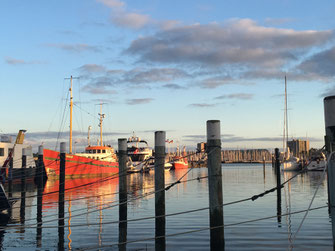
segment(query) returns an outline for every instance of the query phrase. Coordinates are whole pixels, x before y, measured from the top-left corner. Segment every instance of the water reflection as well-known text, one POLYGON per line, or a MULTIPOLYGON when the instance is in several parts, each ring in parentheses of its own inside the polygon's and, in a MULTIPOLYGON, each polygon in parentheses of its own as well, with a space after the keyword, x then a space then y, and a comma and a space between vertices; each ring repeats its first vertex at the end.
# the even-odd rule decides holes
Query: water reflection
MULTIPOLYGON (((21 248, 25 246, 29 249, 45 249, 54 250, 58 248, 67 250, 94 247, 93 250, 110 250, 103 246, 113 243, 138 239, 148 239, 154 236, 155 224, 153 219, 122 224, 105 224, 109 222, 116 222, 122 218, 118 213, 123 211, 118 204, 118 179, 112 179, 102 182, 100 177, 95 179, 66 180, 64 201, 65 205, 65 225, 57 220, 58 193, 59 185, 58 181, 49 180, 42 192, 43 196, 29 198, 29 195, 37 195, 38 190, 29 191, 29 183, 26 188, 25 197, 21 188, 13 188, 12 196, 19 198, 12 211, 13 224, 28 224, 29 219, 34 219, 33 223, 37 223, 38 227, 34 229, 27 228, 21 230, 21 226, 0 232, 0 249, 21 248), (52 225, 56 228, 41 228, 52 225), (117 205, 107 209, 110 205, 117 205), (75 216, 84 213, 79 217, 75 216)), ((226 250, 269 250, 270 246, 277 250, 289 250, 292 240, 292 230, 297 228, 302 215, 280 215, 306 209, 322 175, 320 172, 310 172, 299 176, 290 181, 282 190, 280 198, 274 192, 253 202, 249 202, 224 207, 226 224, 276 215, 281 218, 234 226, 225 229, 226 245, 226 250)), ((224 203, 246 198, 258 193, 276 186, 276 177, 271 171, 271 167, 267 166, 265 180, 262 165, 224 165, 223 169, 224 203)), ((199 168, 191 171, 183 180, 195 180, 178 184, 166 192, 167 213, 179 212, 208 206, 208 192, 207 179, 195 179, 207 175, 207 168, 199 168)), ((294 240, 294 246, 300 250, 315 250, 326 249, 332 246, 331 229, 326 209, 313 211, 299 233, 299 238, 294 240)), ((136 201, 132 200, 154 190, 154 176, 152 172, 148 174, 133 174, 127 177, 129 184, 128 189, 129 195, 128 217, 131 219, 154 216, 154 194, 136 201)), ((200 212, 166 218, 167 234, 171 234, 208 227, 209 223, 208 210, 200 212)), ((167 249, 176 250, 188 249, 197 250, 208 250, 210 246, 209 231, 170 237, 167 242, 167 249)), ((127 243, 127 247, 120 245, 118 250, 155 249, 155 240, 136 243, 127 243)), ((312 207, 323 205, 327 199, 326 186, 326 180, 324 179, 312 207)), ((165 171, 166 184, 176 181, 185 174, 186 170, 165 171)), ((292 177, 293 173, 281 173, 282 182, 292 177)), ((6 221, 0 224, 7 225, 6 221)))

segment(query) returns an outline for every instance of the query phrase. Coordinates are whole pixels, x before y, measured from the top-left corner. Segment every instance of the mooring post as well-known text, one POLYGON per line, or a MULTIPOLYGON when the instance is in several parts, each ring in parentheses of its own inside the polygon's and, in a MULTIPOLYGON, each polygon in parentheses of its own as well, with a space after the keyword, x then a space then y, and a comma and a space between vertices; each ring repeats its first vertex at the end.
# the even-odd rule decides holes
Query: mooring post
POLYGON ((12 176, 13 172, 13 155, 12 155, 9 162, 8 177, 8 197, 11 198, 12 198, 12 190, 13 186, 12 188, 13 174, 12 176))
MULTIPOLYGON (((119 243, 126 243, 127 241, 127 139, 125 138, 121 138, 123 139, 118 139, 118 148, 119 170, 119 243)), ((119 250, 126 250, 126 244, 119 244, 119 250)))
POLYGON ((60 146, 60 163, 59 184, 59 201, 58 206, 59 210, 58 217, 59 218, 58 223, 58 233, 59 237, 58 244, 58 250, 64 250, 64 202, 65 182, 65 178, 66 158, 66 143, 61 141, 60 146))
POLYGON ((155 222, 155 250, 165 250, 166 246, 165 241, 165 224, 166 226, 165 217, 165 176, 164 172, 165 156, 165 145, 166 135, 165 131, 156 131, 155 134, 155 217, 156 215, 155 222))
POLYGON ((281 180, 280 163, 280 156, 279 149, 277 148, 275 148, 275 169, 277 184, 277 219, 278 223, 281 223, 281 180))
POLYGON ((36 185, 39 185, 39 183, 44 184, 47 179, 47 177, 44 164, 43 156, 43 152, 44 148, 43 145, 40 145, 38 149, 38 155, 37 168, 36 166, 34 181, 36 185))
POLYGON ((325 134, 326 132, 325 141, 326 148, 328 163, 327 171, 328 173, 328 204, 329 208, 328 209, 331 216, 332 224, 333 248, 335 251, 335 152, 334 154, 335 148, 335 96, 329 96, 324 98, 324 105, 325 127, 325 134))
POLYGON ((208 158, 207 162, 208 172, 209 199, 210 227, 210 244, 211 250, 225 250, 224 230, 223 209, 222 177, 221 162, 221 144, 220 121, 218 120, 207 120, 207 150, 208 158))
POLYGON ((20 213, 20 223, 23 224, 24 224, 25 220, 25 211, 26 193, 26 169, 27 153, 27 149, 23 148, 22 151, 22 160, 21 179, 21 194, 20 213))

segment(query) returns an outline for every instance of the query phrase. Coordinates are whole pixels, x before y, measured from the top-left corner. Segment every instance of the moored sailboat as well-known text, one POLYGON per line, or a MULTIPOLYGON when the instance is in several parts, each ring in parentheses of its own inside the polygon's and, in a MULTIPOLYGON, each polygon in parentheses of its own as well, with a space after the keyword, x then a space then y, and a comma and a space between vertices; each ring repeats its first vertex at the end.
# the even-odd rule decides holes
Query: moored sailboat
MULTIPOLYGON (((116 174, 119 172, 117 158, 113 148, 107 144, 107 146, 103 144, 102 135, 102 121, 105 116, 101 110, 99 114, 100 118, 100 144, 95 146, 91 146, 89 142, 89 135, 88 138, 88 145, 85 149, 85 153, 72 153, 72 113, 73 107, 72 84, 72 76, 71 76, 70 99, 70 131, 69 148, 69 152, 66 156, 66 163, 65 176, 73 178, 93 177, 102 176, 107 176, 111 174, 116 174)), ((44 154, 44 162, 48 179, 59 175, 60 159, 60 152, 48 149, 44 149, 43 156, 44 154)))
POLYGON ((287 104, 287 86, 286 75, 285 77, 285 99, 284 118, 284 125, 283 144, 283 151, 284 149, 282 164, 282 170, 285 171, 297 171, 301 169, 300 160, 296 157, 291 154, 288 145, 287 146, 288 140, 288 116, 287 109, 288 111, 287 104))

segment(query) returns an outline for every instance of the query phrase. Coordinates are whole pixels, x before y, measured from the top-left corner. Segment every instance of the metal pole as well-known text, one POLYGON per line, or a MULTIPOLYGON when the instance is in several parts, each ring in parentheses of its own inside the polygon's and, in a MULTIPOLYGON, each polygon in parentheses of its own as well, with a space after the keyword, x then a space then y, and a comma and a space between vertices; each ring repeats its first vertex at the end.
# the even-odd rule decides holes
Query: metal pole
MULTIPOLYGON (((127 168, 127 139, 125 138, 121 138, 123 139, 118 139, 118 148, 119 170, 119 223, 119 243, 125 243, 127 240, 127 168)), ((119 250, 122 251, 122 250, 126 250, 126 244, 120 244, 119 246, 119 250)))
POLYGON ((60 163, 59 184, 59 198, 58 207, 59 211, 58 216, 58 234, 59 238, 58 243, 58 250, 64 250, 64 202, 65 182, 65 178, 66 158, 66 144, 65 142, 61 142, 60 147, 60 163))
POLYGON ((165 143, 166 135, 165 131, 156 131, 155 134, 155 217, 156 215, 155 224, 155 250, 160 250, 164 251, 166 247, 165 238, 165 228, 166 224, 165 219, 165 176, 164 170, 165 158, 165 143))
POLYGON ((208 158, 207 162, 208 170, 209 201, 210 225, 211 228, 210 233, 210 244, 211 250, 225 250, 224 230, 223 223, 224 225, 223 214, 223 205, 222 181, 221 158, 221 143, 220 124, 220 120, 207 120, 207 148, 208 158))

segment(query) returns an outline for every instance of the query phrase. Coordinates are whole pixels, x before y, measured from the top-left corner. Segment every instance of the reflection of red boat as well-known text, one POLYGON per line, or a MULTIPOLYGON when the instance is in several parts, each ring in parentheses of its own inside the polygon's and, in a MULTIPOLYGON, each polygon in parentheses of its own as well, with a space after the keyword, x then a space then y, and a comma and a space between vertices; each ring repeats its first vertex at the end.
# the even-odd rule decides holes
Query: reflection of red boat
POLYGON ((182 155, 179 153, 179 149, 177 150, 178 156, 175 156, 171 164, 172 164, 172 169, 187 169, 188 167, 188 160, 187 160, 185 147, 184 147, 182 155))
MULTIPOLYGON (((71 179, 65 179, 65 200, 69 200, 76 201, 74 200, 82 201, 81 198, 85 201, 93 201, 97 199, 102 200, 102 202, 110 202, 116 200, 118 197, 116 193, 118 190, 118 184, 119 180, 117 176, 108 178, 93 178, 71 179), (103 196, 100 199, 99 196, 103 196)), ((43 196, 43 208, 52 208, 57 207, 59 186, 59 180, 53 180, 48 179, 44 189, 43 196)))

